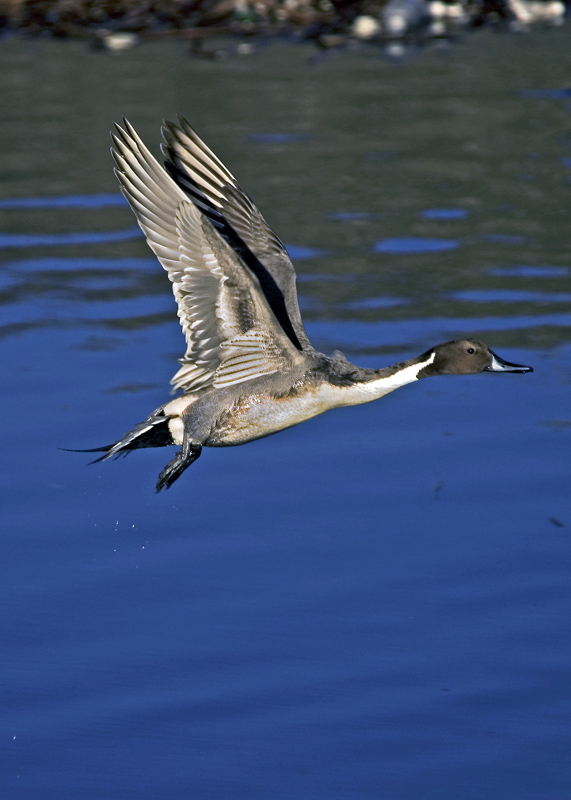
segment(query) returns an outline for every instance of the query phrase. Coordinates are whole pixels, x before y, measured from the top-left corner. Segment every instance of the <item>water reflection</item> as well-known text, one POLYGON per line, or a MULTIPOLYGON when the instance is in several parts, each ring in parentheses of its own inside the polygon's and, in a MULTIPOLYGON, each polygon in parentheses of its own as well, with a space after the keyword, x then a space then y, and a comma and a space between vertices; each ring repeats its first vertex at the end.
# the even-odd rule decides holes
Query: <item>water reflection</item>
POLYGON ((148 315, 148 323, 153 325, 157 315, 167 314, 172 310, 173 302, 168 284, 163 286, 155 258, 138 259, 134 258, 119 259, 88 257, 53 257, 11 261, 4 264, 0 276, 0 303, 3 307, 0 335, 10 335, 36 327, 40 323, 53 326, 74 320, 80 325, 85 325, 87 320, 117 320, 126 325, 148 315))
POLYGON ((120 193, 113 194, 81 195, 17 198, 0 199, 0 210, 21 209, 54 208, 88 208, 95 209, 104 207, 123 206, 127 205, 126 201, 120 193))
POLYGON ((146 258, 99 258, 95 256, 90 257, 48 257, 19 260, 4 263, 1 270, 6 274, 15 274, 38 273, 46 276, 60 272, 71 273, 77 272, 80 276, 84 273, 99 272, 107 274, 123 269, 133 275, 155 270, 158 262, 154 256, 146 258))
POLYGON ((571 99, 571 88, 556 89, 552 88, 539 88, 537 89, 522 89, 519 93, 524 97, 534 99, 545 99, 566 100, 571 99))
POLYGON ((489 273, 493 275, 504 276, 539 278, 554 278, 565 277, 571 274, 571 269, 564 267, 540 266, 528 266, 523 265, 519 266, 497 267, 490 268, 489 273))
POLYGON ((466 219, 469 214, 468 210, 457 208, 433 208, 429 209, 426 209, 420 212, 424 218, 434 220, 455 220, 466 219))
POLYGON ((385 297, 380 297, 374 298, 368 297, 366 298, 345 303, 342 307, 349 310, 368 309, 380 309, 393 308, 398 306, 405 305, 410 302, 403 298, 385 297))
MULTIPOLYGON (((67 257, 58 256, 11 261, 4 264, 0 280, 0 303, 13 307, 4 313, 1 331, 4 336, 42 324, 54 325, 64 321, 85 325, 89 320, 111 326, 137 327, 165 322, 174 308, 170 288, 154 258, 101 258, 94 256, 67 257), (59 300, 46 315, 49 297, 59 300), (64 299, 74 304, 67 307, 60 305, 64 299), (88 304, 79 308, 76 303, 88 304)), ((373 293, 378 282, 378 265, 360 277, 358 285, 351 273, 303 272, 299 273, 300 303, 319 340, 334 341, 337 346, 363 348, 369 336, 369 350, 382 352, 390 341, 396 348, 399 336, 407 343, 416 341, 422 328, 437 338, 477 331, 506 330, 550 325, 554 330, 567 323, 567 317, 545 311, 541 316, 520 316, 500 321, 488 318, 452 319, 445 325, 437 307, 433 319, 427 316, 419 296, 411 294, 398 297, 373 293), (346 320, 338 323, 338 332, 334 337, 322 317, 342 312, 357 317, 378 312, 383 316, 404 314, 405 320, 390 318, 371 327, 370 321, 356 328, 346 320), (341 296, 324 290, 337 284, 345 287, 341 296), (364 297, 360 288, 368 284, 370 288, 364 297), (303 286, 316 287, 304 295, 303 286)), ((442 292, 442 301, 447 303, 555 305, 571 302, 571 294, 563 290, 550 292, 489 286, 442 292)), ((19 248, 102 245, 141 237, 140 229, 134 227, 127 230, 54 234, 0 234, 0 246, 19 248)), ((20 206, 18 200, 5 200, 5 206, 23 214, 38 208, 66 209, 73 206, 94 210, 124 203, 122 195, 70 195, 61 197, 26 198, 20 206)), ((461 246, 458 239, 414 236, 384 238, 373 245, 372 252, 387 255, 446 253, 461 246)), ((487 274, 502 278, 566 278, 570 268, 518 265, 488 267, 487 274)), ((318 260, 327 265, 339 263, 339 255, 321 248, 286 245, 295 262, 318 260)), ((468 218, 465 209, 437 207, 418 212, 429 221, 445 221, 468 218)), ((379 224, 377 215, 361 213, 330 213, 331 220, 360 220, 371 226, 379 224)), ((526 237, 508 234, 482 234, 481 238, 496 244, 524 244, 526 237)), ((365 252, 365 241, 357 245, 365 252)))
POLYGON ((516 245, 520 245, 525 244, 529 239, 525 236, 502 234, 483 234, 482 238, 486 241, 499 244, 516 245))
POLYGON ((41 247, 63 245, 86 245, 119 242, 124 241, 141 236, 140 228, 130 228, 120 231, 96 232, 76 232, 64 234, 6 234, 0 233, 0 248, 12 248, 41 247))
POLYGON ((450 239, 406 236, 397 238, 387 238, 376 243, 373 247, 373 252, 384 253, 405 254, 443 252, 455 249, 460 246, 460 241, 450 239))
MULTIPOLYGON (((523 332, 548 326, 552 329, 561 328, 560 333, 566 334, 571 322, 571 313, 542 315, 487 316, 473 317, 450 317, 420 318, 397 321, 368 323, 355 320, 327 321, 313 321, 306 326, 313 341, 321 343, 321 348, 326 349, 325 343, 329 343, 330 349, 347 348, 356 353, 371 353, 396 352, 400 349, 413 349, 423 342, 427 345, 468 335, 484 340, 494 340, 493 332, 515 332, 519 334, 519 341, 523 340, 523 332)), ((557 335, 556 330, 551 330, 552 341, 557 335)))
POLYGON ((299 245, 286 244, 287 251, 291 259, 295 261, 308 259, 319 258, 327 255, 327 251, 314 248, 298 246, 299 245))
POLYGON ((477 290, 456 292, 451 294, 451 298, 462 301, 482 303, 493 303, 497 302, 508 303, 552 303, 571 302, 571 293, 566 293, 544 292, 506 289, 502 290, 496 289, 491 289, 487 290, 477 290))
POLYGON ((329 215, 331 219, 342 221, 347 221, 364 220, 372 218, 374 215, 370 213, 366 212, 333 212, 329 215))
POLYGON ((260 133, 258 134, 251 134, 249 138, 254 141, 262 143, 275 145, 300 142, 307 139, 308 135, 304 134, 284 133, 260 133))

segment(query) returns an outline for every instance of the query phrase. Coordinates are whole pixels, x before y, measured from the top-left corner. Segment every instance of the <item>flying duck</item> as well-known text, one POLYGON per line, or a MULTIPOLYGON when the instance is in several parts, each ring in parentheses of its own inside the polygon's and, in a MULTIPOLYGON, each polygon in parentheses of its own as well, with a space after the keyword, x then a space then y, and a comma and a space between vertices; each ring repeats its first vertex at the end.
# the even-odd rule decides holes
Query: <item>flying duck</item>
POLYGON ((171 281, 187 349, 171 382, 178 396, 158 408, 115 443, 88 452, 104 452, 97 462, 140 448, 178 445, 179 451, 160 473, 155 490, 169 488, 200 455, 203 448, 239 445, 270 435, 335 408, 373 401, 409 383, 429 376, 486 372, 531 372, 533 368, 506 362, 481 341, 466 339, 436 345, 417 357, 380 369, 359 368, 338 352, 329 357, 313 349, 305 330, 298 305, 295 270, 285 247, 229 171, 206 146, 185 119, 179 116, 177 123, 165 122, 163 129, 164 167, 153 157, 127 120, 112 133, 115 174, 148 242, 171 281))

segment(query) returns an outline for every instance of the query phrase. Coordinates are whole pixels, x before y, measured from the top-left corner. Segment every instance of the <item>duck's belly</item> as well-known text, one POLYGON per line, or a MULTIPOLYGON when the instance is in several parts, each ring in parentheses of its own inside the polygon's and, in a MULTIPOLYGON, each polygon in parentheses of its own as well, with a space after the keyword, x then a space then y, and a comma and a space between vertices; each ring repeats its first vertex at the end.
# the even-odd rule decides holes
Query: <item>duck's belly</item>
POLYGON ((335 407, 350 404, 345 396, 346 390, 327 386, 317 388, 302 395, 287 395, 283 397, 261 393, 242 398, 235 402, 231 410, 222 414, 216 422, 211 434, 203 444, 210 446, 227 446, 243 444, 272 434, 305 421, 335 407))

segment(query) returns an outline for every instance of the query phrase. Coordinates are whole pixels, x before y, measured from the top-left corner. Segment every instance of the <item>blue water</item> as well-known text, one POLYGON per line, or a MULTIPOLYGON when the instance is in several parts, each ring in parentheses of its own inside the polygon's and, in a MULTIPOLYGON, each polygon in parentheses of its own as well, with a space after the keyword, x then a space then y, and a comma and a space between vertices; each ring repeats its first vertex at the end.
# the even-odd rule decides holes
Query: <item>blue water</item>
POLYGON ((454 299, 471 302, 526 302, 549 303, 571 303, 571 293, 563 293, 532 291, 526 291, 514 289, 499 290, 495 289, 493 290, 485 290, 457 292, 453 294, 454 299))
POLYGON ((369 297, 364 299, 354 301, 344 304, 344 307, 351 310, 356 309, 374 309, 389 308, 402 305, 407 304, 407 300, 403 298, 387 297, 369 297))
POLYGON ((571 99, 571 89, 569 88, 558 89, 550 88, 542 88, 540 89, 527 89, 521 90, 520 94, 525 98, 538 99, 553 99, 560 100, 558 99, 566 100, 571 99))
POLYGON ((449 239, 407 236, 398 238, 388 238, 375 243, 372 251, 380 253, 399 253, 403 254, 418 253, 441 252, 456 249, 460 244, 458 241, 449 239))
POLYGON ((94 209, 112 206, 122 206, 126 204, 124 197, 119 193, 113 194, 87 195, 78 195, 50 197, 8 198, 0 199, 0 210, 17 209, 60 208, 89 208, 94 209))
POLYGON ((460 220, 468 218, 469 213, 466 209, 444 208, 433 208, 431 209, 426 209, 420 213, 424 218, 434 220, 460 220))
POLYGON ((544 37, 473 36, 474 49, 424 56, 399 68, 354 52, 310 67, 305 49, 278 46, 231 65, 185 59, 168 44, 144 45, 115 60, 70 43, 4 42, 0 142, 7 157, 1 228, 12 240, 0 253, 0 337, 2 442, 0 569, 0 798, 11 800, 219 800, 567 800, 571 795, 571 589, 570 492, 571 254, 566 213, 569 185, 558 177, 569 123, 565 105, 518 93, 523 86, 565 86, 567 39, 551 30, 544 37), (380 367, 418 354, 440 341, 467 335, 486 340, 504 359, 534 366, 533 374, 457 376, 421 381, 371 404, 334 411, 273 437, 239 448, 207 449, 168 492, 154 494, 155 481, 174 449, 145 450, 116 461, 88 466, 95 454, 63 451, 109 444, 170 397, 168 384, 184 348, 168 280, 115 195, 106 139, 110 121, 128 112, 155 151, 167 86, 174 109, 198 116, 208 140, 260 205, 295 259, 308 335, 320 350, 340 349, 358 364, 380 367), (250 137, 261 130, 308 131, 293 147, 265 148, 250 137), (520 181, 532 151, 540 153, 535 184, 520 181), (375 251, 375 242, 414 242, 414 248, 375 251), (462 218, 423 213, 467 209, 462 218), (370 159, 375 147, 392 158, 370 159))
POLYGON ((504 234, 486 234, 481 237, 487 241, 497 244, 518 245, 524 244, 528 241, 527 237, 523 236, 504 234))
MULTIPOLYGON (((166 383, 173 366, 162 355, 180 344, 170 296, 163 295, 78 303, 71 295, 54 302, 20 299, 12 316, 41 326, 0 340, 6 361, 4 408, 10 452, 10 470, 4 473, 4 552, 0 560, 3 619, 3 781, 7 797, 374 797, 417 798, 463 797, 504 796, 560 798, 567 782, 568 686, 569 572, 568 428, 556 426, 570 414, 566 394, 544 391, 559 381, 561 365, 571 366, 571 347, 562 348, 556 361, 539 353, 502 348, 502 356, 536 367, 532 376, 475 376, 422 383, 373 405, 338 411, 249 447, 206 452, 168 494, 153 495, 154 480, 168 457, 165 451, 144 451, 114 463, 84 467, 89 457, 55 449, 107 443, 166 399, 166 383), (165 312, 164 322, 138 330, 111 327, 112 321, 165 312), (548 759, 550 778, 533 789, 534 775, 548 759), (501 457, 501 473, 490 466, 501 457)), ((358 347, 369 342, 435 341, 474 326, 489 330, 571 323, 571 318, 553 312, 540 318, 308 323, 308 332, 318 346, 358 347)), ((5 265, 23 281, 61 272, 82 288, 109 288, 109 275, 149 274, 153 259, 85 259, 29 259, 5 265)))
POLYGON ((355 211, 351 212, 335 212, 330 214, 331 218, 338 221, 356 221, 369 219, 372 215, 368 212, 362 212, 355 211))
POLYGON ((4 233, 0 234, 0 248, 15 248, 66 245, 82 245, 124 241, 141 235, 139 228, 130 228, 126 230, 103 232, 77 232, 66 234, 56 234, 52 235, 40 234, 14 234, 4 233))
POLYGON ((301 260, 314 258, 326 255, 326 251, 292 244, 286 244, 286 248, 291 259, 298 261, 301 260))
POLYGON ((252 134, 249 138, 253 141, 261 143, 279 145, 284 144, 301 142, 309 137, 303 134, 285 133, 258 133, 256 134, 252 134))
POLYGON ((494 275, 502 275, 509 276, 539 278, 557 278, 566 277, 571 274, 571 269, 566 267, 538 266, 515 265, 517 266, 499 267, 491 268, 490 273, 494 275))

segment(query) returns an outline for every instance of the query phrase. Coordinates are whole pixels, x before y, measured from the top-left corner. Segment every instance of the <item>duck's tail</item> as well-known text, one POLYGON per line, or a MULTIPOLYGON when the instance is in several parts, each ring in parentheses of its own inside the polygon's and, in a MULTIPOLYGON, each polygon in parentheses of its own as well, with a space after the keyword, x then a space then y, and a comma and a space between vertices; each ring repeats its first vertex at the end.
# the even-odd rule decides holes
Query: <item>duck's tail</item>
POLYGON ((112 458, 126 455, 136 449, 151 447, 160 447, 175 444, 169 426, 170 416, 164 413, 163 407, 161 407, 127 433, 119 440, 112 444, 100 447, 87 449, 76 449, 60 448, 69 452, 83 452, 90 453, 101 452, 104 453, 89 464, 94 464, 112 458))

